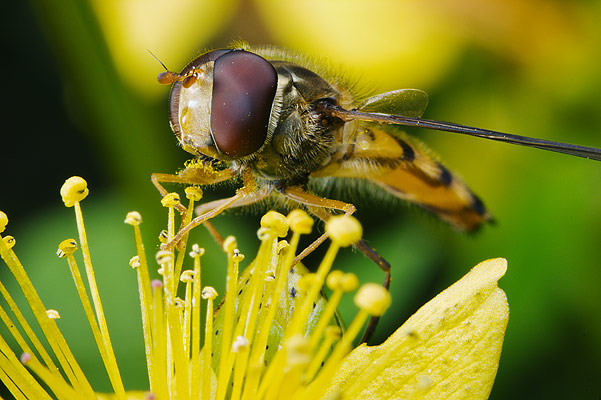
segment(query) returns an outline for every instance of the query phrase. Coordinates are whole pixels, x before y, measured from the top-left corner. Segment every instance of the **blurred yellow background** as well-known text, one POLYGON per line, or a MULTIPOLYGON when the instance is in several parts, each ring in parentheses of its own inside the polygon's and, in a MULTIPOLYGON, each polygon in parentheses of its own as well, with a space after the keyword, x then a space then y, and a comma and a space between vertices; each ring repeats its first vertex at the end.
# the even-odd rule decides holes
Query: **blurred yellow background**
MULTIPOLYGON (((151 172, 176 172, 187 158, 168 127, 168 89, 155 81, 162 68, 148 50, 174 71, 208 48, 223 47, 235 39, 287 47, 333 65, 376 93, 410 86, 427 91, 431 102, 423 117, 601 148, 601 1, 486 0, 436 1, 285 1, 263 0, 249 1, 67 0, 59 2, 32 1, 28 3, 12 2, 4 13, 9 34, 3 35, 8 49, 2 64, 8 106, 3 108, 4 131, 1 150, 5 173, 0 191, 0 208, 10 216, 9 233, 17 237, 17 250, 35 281, 44 287, 42 297, 64 316, 60 323, 67 336, 77 341, 75 352, 81 359, 85 371, 94 371, 100 357, 86 352, 92 336, 78 330, 81 312, 72 299, 66 267, 53 258, 57 243, 76 232, 70 211, 61 206, 58 190, 65 178, 78 174, 88 179, 92 194, 84 204, 101 293, 106 293, 109 324, 128 389, 146 388, 142 336, 130 325, 138 319, 135 277, 126 264, 134 252, 133 237, 122 221, 127 211, 137 209, 145 216, 144 233, 149 247, 163 225, 159 197, 149 180, 151 172)), ((409 131, 433 148, 482 198, 499 222, 474 235, 461 235, 415 208, 381 203, 367 196, 357 196, 358 217, 365 226, 365 237, 393 266, 392 306, 376 331, 375 342, 386 337, 422 304, 485 258, 506 257, 510 268, 500 285, 508 294, 511 315, 497 380, 490 398, 598 398, 601 394, 601 202, 601 163, 483 140, 422 130, 409 131)), ((256 246, 257 214, 218 217, 216 224, 222 233, 238 235, 242 251, 250 256, 256 246)), ((339 259, 338 267, 357 271, 363 280, 382 281, 382 273, 358 253, 348 252, 339 259)), ((195 239, 208 249, 205 264, 218 275, 224 268, 225 258, 200 228, 195 239)), ((94 383, 99 390, 108 390, 108 380, 100 372, 94 383)), ((352 304, 341 311, 347 316, 352 304)))

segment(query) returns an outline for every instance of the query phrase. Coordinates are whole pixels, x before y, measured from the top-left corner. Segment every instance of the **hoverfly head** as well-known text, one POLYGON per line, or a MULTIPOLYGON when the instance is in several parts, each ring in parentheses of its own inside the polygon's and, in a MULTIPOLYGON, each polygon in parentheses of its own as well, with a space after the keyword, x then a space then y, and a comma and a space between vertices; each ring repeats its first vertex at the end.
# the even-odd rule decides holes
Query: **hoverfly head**
POLYGON ((215 50, 204 54, 195 59, 178 74, 168 71, 161 73, 158 78, 160 83, 168 84, 173 83, 170 101, 170 123, 184 150, 196 155, 203 154, 220 160, 234 160, 251 155, 259 150, 267 140, 273 105, 277 88, 277 72, 271 63, 256 54, 241 50, 215 50))

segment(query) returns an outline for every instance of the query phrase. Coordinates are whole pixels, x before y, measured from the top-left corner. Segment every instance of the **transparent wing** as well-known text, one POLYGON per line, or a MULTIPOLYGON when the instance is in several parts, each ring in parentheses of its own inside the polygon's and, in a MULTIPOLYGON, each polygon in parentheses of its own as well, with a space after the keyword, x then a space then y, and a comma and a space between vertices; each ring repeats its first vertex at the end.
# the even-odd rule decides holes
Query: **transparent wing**
POLYGON ((376 95, 366 100, 356 109, 362 112, 371 113, 379 113, 390 114, 418 118, 422 116, 428 104, 428 95, 423 91, 416 89, 401 89, 376 95))

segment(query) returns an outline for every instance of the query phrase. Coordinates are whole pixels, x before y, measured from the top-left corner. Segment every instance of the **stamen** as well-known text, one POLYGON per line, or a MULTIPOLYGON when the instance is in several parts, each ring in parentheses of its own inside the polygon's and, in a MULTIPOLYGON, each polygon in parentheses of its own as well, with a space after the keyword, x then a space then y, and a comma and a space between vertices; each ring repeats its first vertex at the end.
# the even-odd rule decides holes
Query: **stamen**
MULTIPOLYGON (((77 249, 77 242, 73 239, 67 239, 60 243, 57 251, 57 255, 62 258, 66 257, 79 296, 98 348, 102 359, 108 374, 112 381, 118 379, 118 382, 121 382, 119 375, 115 375, 112 369, 116 367, 116 360, 111 358, 111 350, 109 345, 105 342, 106 338, 103 334, 95 317, 93 309, 86 291, 85 286, 73 254, 77 249)), ((114 383, 114 388, 117 393, 120 385, 122 389, 122 384, 114 383)), ((58 312, 55 316, 48 316, 54 319, 58 318, 58 312)))
MULTIPOLYGON (((93 391, 83 372, 76 361, 65 340, 53 320, 49 319, 46 314, 46 310, 37 292, 33 286, 22 265, 7 243, 6 238, 2 238, 0 242, 0 255, 14 276, 20 287, 42 331, 58 360, 70 383, 76 390, 89 398, 93 397, 93 391)), ((11 309, 17 307, 11 299, 9 303, 11 309)), ((18 319, 22 318, 21 313, 15 313, 18 319)), ((1 217, 5 225, 8 218, 1 217)), ((51 362, 46 365, 53 365, 51 362)))
POLYGON ((167 365, 171 365, 171 358, 167 350, 167 338, 163 314, 163 281, 156 279, 151 281, 152 297, 153 324, 151 325, 152 339, 152 351, 153 377, 154 387, 151 387, 151 391, 161 399, 168 399, 171 391, 170 370, 167 369, 167 365))
POLYGON ((179 194, 174 192, 165 195, 161 201, 161 204, 165 207, 169 209, 168 222, 167 237, 169 242, 173 238, 174 234, 174 209, 179 203, 180 205, 179 198, 179 194))
POLYGON ((222 340, 222 345, 220 351, 217 394, 216 399, 224 399, 228 388, 227 385, 231 372, 228 366, 229 353, 233 328, 233 323, 235 311, 235 303, 238 283, 239 265, 240 258, 234 255, 237 248, 237 243, 235 237, 229 236, 224 240, 223 247, 228 256, 228 268, 226 278, 226 290, 224 304, 224 320, 222 340))
POLYGON ((0 211, 0 233, 3 233, 8 223, 8 218, 6 214, 4 212, 0 211))
MULTIPOLYGON (((197 186, 190 186, 185 188, 186 197, 189 201, 187 209, 181 222, 182 227, 186 226, 191 222, 194 211, 194 203, 202 198, 203 193, 201 188, 197 186)), ((189 232, 182 236, 182 237, 178 244, 177 248, 179 252, 177 258, 174 269, 174 276, 180 276, 182 270, 189 232)), ((178 288, 178 281, 174 280, 174 292, 177 292, 178 288)), ((174 208, 178 203, 172 202, 174 208)), ((179 195, 177 198, 179 203, 179 195)), ((168 238, 172 240, 172 237, 168 238)))
MULTIPOLYGON (((275 231, 263 225, 259 230, 262 231, 262 235, 263 239, 258 253, 247 289, 247 293, 245 297, 241 299, 238 308, 240 316, 234 331, 234 336, 245 336, 251 344, 254 338, 256 322, 258 315, 259 305, 262 303, 261 298, 264 292, 265 278, 265 272, 271 258, 272 249, 274 245, 275 237, 275 231)), ((246 351, 229 357, 228 364, 228 369, 234 366, 234 384, 231 399, 238 399, 241 395, 241 391, 245 376, 248 360, 249 352, 246 351)))
POLYGON ((280 386, 278 398, 282 398, 289 397, 290 393, 295 393, 300 385, 302 372, 306 366, 311 362, 312 353, 308 341, 302 334, 296 334, 289 338, 283 345, 284 351, 286 355, 286 365, 280 386))
POLYGON ((8 235, 2 239, 8 249, 12 249, 16 243, 16 239, 12 236, 8 235))
MULTIPOLYGON (((197 244, 193 244, 190 256, 194 258, 194 270, 192 274, 192 301, 191 322, 192 326, 191 349, 191 399, 197 399, 201 380, 200 361, 201 349, 200 336, 202 323, 201 318, 201 267, 200 258, 204 253, 204 249, 200 248, 197 244)), ((203 363, 203 370, 202 374, 204 375, 207 369, 211 373, 212 364, 207 365, 203 363)), ((212 335, 211 331, 208 335, 212 335)))
MULTIPOLYGON (((75 399, 81 397, 78 393, 62 379, 58 379, 56 374, 43 365, 36 359, 27 353, 23 353, 21 357, 21 362, 33 371, 51 390, 59 399, 75 399)), ((29 398, 42 399, 51 399, 45 392, 29 398)))
MULTIPOLYGON (((163 281, 164 279, 163 294, 164 309, 167 325, 167 350, 168 354, 167 365, 167 379, 171 393, 179 393, 182 397, 184 393, 189 393, 189 374, 188 367, 184 353, 183 334, 180 316, 180 311, 176 304, 177 293, 174 290, 175 287, 174 266, 173 262, 174 258, 172 251, 168 250, 162 250, 157 253, 157 259, 163 269, 163 281)), ((173 211, 173 207, 169 207, 169 212, 171 217, 173 211)))
POLYGON ((286 334, 288 336, 301 332, 312 308, 312 305, 316 300, 323 285, 325 278, 329 271, 340 247, 347 247, 355 243, 361 239, 362 230, 361 226, 357 220, 350 216, 343 215, 330 218, 326 225, 326 230, 332 242, 325 256, 321 263, 315 276, 316 282, 308 289, 305 299, 300 307, 296 309, 289 327, 286 334))
POLYGON ((51 399, 50 397, 37 381, 33 379, 31 375, 11 350, 8 345, 4 340, 0 340, 0 374, 2 374, 2 381, 10 391, 19 400, 27 400, 30 398, 51 399), (6 371, 10 371, 10 379, 6 378, 6 371))
MULTIPOLYGON (((270 300, 272 305, 269 309, 263 326, 271 326, 276 314, 279 302, 279 297, 284 290, 288 288, 288 280, 289 272, 297 249, 301 234, 310 233, 314 221, 303 210, 293 210, 287 217, 288 224, 293 233, 289 246, 284 254, 284 260, 280 263, 281 269, 276 272, 277 277, 277 283, 270 300)), ((265 372, 257 390, 256 388, 257 382, 251 381, 249 385, 252 391, 257 391, 257 397, 262 398, 270 387, 271 383, 277 381, 276 375, 280 373, 281 367, 283 360, 280 352, 278 352, 265 372)), ((268 336, 268 330, 260 330, 257 342, 257 348, 265 348, 268 336)), ((286 310, 290 309, 290 299, 286 294, 284 306, 286 310)), ((255 356, 253 366, 260 358, 255 356)))
POLYGON ((153 338, 152 334, 153 316, 151 309, 152 295, 150 291, 151 287, 147 260, 144 245, 142 239, 140 228, 142 221, 141 216, 137 211, 128 213, 124 222, 134 227, 134 235, 136 246, 137 255, 130 260, 130 265, 136 269, 138 282, 138 289, 140 300, 140 304, 145 350, 145 354, 149 381, 151 392, 156 387, 154 366, 153 365, 152 348, 153 338))
MULTIPOLYGON (((80 204, 81 201, 86 198, 89 193, 87 186, 87 182, 81 177, 70 177, 63 185, 60 192, 64 202, 67 207, 74 207, 81 247, 89 288, 93 302, 100 335, 97 339, 97 344, 101 353, 110 380, 118 399, 125 399, 125 392, 114 354, 98 289, 95 278, 95 273, 92 265, 84 222, 80 204)), ((60 249, 64 252, 71 251, 68 244, 63 248, 60 249)), ((71 267, 71 263, 68 252, 67 255, 71 267)))
POLYGON ((345 333, 334 349, 332 353, 307 392, 306 396, 315 396, 319 393, 323 393, 329 381, 335 372, 341 360, 350 350, 353 341, 368 318, 371 311, 373 316, 380 316, 390 304, 391 300, 390 295, 386 289, 379 285, 370 283, 362 286, 354 297, 355 303, 360 309, 359 313, 357 314, 345 333))
POLYGON ((323 337, 324 339, 320 345, 318 350, 313 357, 310 364, 307 368, 303 381, 305 383, 311 382, 323 364, 327 355, 332 349, 333 343, 339 340, 342 334, 340 327, 336 326, 328 326, 323 333, 324 333, 323 337))
POLYGON ((213 327, 213 300, 217 297, 217 293, 213 287, 207 286, 202 291, 202 298, 207 300, 207 309, 205 325, 205 341, 203 353, 203 361, 202 386, 202 399, 207 400, 211 398, 211 394, 210 385, 212 372, 211 368, 212 364, 212 349, 213 327))
POLYGON ((320 317, 319 321, 311 335, 310 340, 310 347, 314 350, 322 337, 325 329, 332 319, 344 292, 352 291, 356 289, 358 285, 358 280, 355 274, 346 274, 339 270, 335 270, 330 273, 327 278, 327 285, 333 292, 328 301, 325 308, 320 317))
POLYGON ((60 193, 63 201, 66 207, 73 207, 77 203, 81 201, 86 198, 89 193, 87 186, 87 182, 82 178, 77 176, 73 176, 65 181, 65 182, 61 188, 60 193))

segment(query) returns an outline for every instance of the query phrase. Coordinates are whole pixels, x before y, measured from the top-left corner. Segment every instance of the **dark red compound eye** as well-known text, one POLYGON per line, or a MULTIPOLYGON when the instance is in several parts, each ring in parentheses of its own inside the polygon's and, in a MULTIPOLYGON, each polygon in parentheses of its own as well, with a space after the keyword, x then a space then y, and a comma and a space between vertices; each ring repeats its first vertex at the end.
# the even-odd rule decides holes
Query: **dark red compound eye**
POLYGON ((235 158, 242 157, 256 152, 265 142, 267 135, 272 106, 277 87, 277 73, 270 63, 258 55, 241 50, 235 50, 220 56, 215 62, 213 77, 213 94, 211 106, 211 131, 216 145, 221 152, 235 158))

